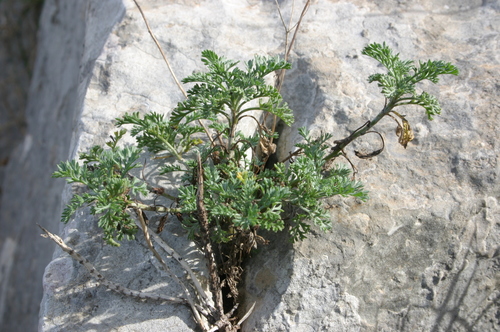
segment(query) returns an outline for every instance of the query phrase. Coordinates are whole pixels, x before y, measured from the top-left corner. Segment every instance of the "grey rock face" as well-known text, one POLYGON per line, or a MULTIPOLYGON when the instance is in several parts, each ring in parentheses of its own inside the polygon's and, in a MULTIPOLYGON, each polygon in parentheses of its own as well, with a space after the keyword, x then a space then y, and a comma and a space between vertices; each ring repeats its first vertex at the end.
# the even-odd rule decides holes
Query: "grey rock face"
POLYGON ((45 266, 50 261, 54 246, 40 237, 36 222, 55 229, 60 214, 62 182, 50 178, 59 160, 67 159, 72 139, 76 137, 75 126, 81 114, 81 107, 92 72, 92 64, 100 53, 105 40, 101 36, 106 36, 124 11, 119 1, 81 1, 75 2, 46 0, 39 29, 38 51, 26 108, 27 129, 24 141, 13 150, 8 166, 5 168, 0 216, 0 316, 0 331, 34 331, 38 323, 39 304, 43 293, 41 280, 45 266))
MULTIPOLYGON (((292 128, 282 128, 278 158, 286 156, 297 140, 296 129, 306 125, 313 133, 330 132, 340 140, 378 113, 385 103, 378 88, 366 82, 367 75, 383 70, 374 61, 360 53, 369 42, 386 42, 405 59, 450 61, 462 71, 459 77, 443 77, 438 86, 424 85, 426 90, 436 95, 441 102, 443 114, 430 123, 422 110, 412 106, 398 111, 407 115, 417 138, 405 149, 398 144, 393 120, 385 119, 375 128, 385 136, 386 150, 370 160, 356 159, 352 150, 371 151, 381 143, 367 136, 345 151, 358 171, 356 178, 364 183, 371 194, 368 202, 337 198, 326 201, 334 221, 330 233, 315 230, 305 241, 291 245, 284 234, 270 235, 271 242, 248 261, 244 283, 244 310, 256 302, 256 309, 243 326, 243 331, 494 331, 499 329, 499 257, 498 253, 500 212, 499 197, 499 149, 495 127, 499 120, 498 77, 499 8, 497 2, 465 1, 356 1, 346 2, 319 2, 312 5, 303 22, 291 59, 294 68, 287 73, 283 93, 295 113, 296 122, 292 128)), ((126 1, 126 16, 108 37, 104 50, 97 61, 84 103, 75 151, 85 151, 94 144, 102 144, 113 130, 113 119, 130 111, 155 111, 168 113, 182 98, 133 4, 126 1)), ((152 28, 166 52, 179 79, 201 68, 200 51, 209 48, 230 58, 245 60, 256 54, 281 54, 283 49, 283 28, 273 3, 257 1, 222 3, 195 1, 162 4, 152 1, 141 1, 152 28)), ((90 280, 84 269, 58 249, 44 276, 45 295, 41 313, 40 331, 102 331, 155 330, 188 331, 196 328, 188 307, 139 302, 107 291, 90 280)), ((88 258, 110 279, 136 289, 163 290, 173 296, 180 291, 151 265, 152 259, 139 241, 124 242, 121 248, 110 248, 101 244, 97 227, 87 211, 83 211, 62 230, 62 237, 88 258)), ((172 221, 167 239, 196 265, 203 280, 205 263, 195 254, 188 256, 192 244, 180 241, 184 231, 172 221)), ((290 14, 289 3, 283 2, 285 20, 290 14)))
MULTIPOLYGON (((278 268, 269 270, 269 278, 281 279, 280 284, 260 286, 258 276, 283 257, 278 251, 268 251, 249 264, 246 282, 250 302, 256 300, 258 308, 245 326, 246 331, 492 331, 499 328, 499 302, 498 238, 499 216, 498 146, 493 123, 498 119, 498 79, 494 68, 498 69, 498 13, 495 7, 452 2, 440 7, 437 2, 409 2, 390 7, 383 2, 376 6, 364 1, 347 3, 330 3, 318 11, 311 11, 304 22, 304 32, 298 37, 296 66, 288 73, 284 93, 297 115, 296 127, 307 125, 311 130, 333 132, 335 139, 340 139, 372 117, 384 106, 377 86, 369 86, 366 81, 368 75, 380 70, 372 60, 361 55, 360 51, 366 43, 387 41, 404 59, 441 59, 456 64, 461 70, 460 77, 444 77, 438 87, 426 87, 438 96, 443 105, 443 115, 429 123, 422 110, 414 107, 400 109, 416 130, 416 140, 405 149, 398 144, 393 121, 387 118, 378 128, 386 138, 386 151, 371 160, 355 159, 353 149, 371 151, 379 147, 379 141, 361 141, 346 151, 358 170, 357 179, 363 181, 370 192, 370 199, 367 203, 338 199, 329 201, 334 222, 331 232, 314 234, 304 241, 293 246, 286 286, 278 268)), ((296 139, 294 128, 284 128, 281 140, 289 145, 280 152, 285 156, 296 139)))

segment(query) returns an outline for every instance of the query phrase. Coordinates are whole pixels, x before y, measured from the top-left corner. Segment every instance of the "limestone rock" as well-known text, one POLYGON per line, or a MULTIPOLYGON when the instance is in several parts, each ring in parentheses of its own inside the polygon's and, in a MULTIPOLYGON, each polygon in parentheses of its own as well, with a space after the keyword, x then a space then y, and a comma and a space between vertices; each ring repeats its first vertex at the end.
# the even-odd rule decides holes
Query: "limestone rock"
MULTIPOLYGON (((371 195, 368 202, 336 198, 327 201, 334 222, 330 233, 315 231, 303 242, 290 244, 285 234, 271 235, 271 244, 252 257, 246 267, 244 310, 256 302, 256 309, 243 326, 244 331, 492 331, 499 329, 499 180, 498 146, 495 124, 499 121, 498 77, 499 7, 497 2, 473 1, 355 1, 313 2, 302 24, 291 59, 294 68, 287 73, 283 93, 295 113, 296 122, 292 128, 282 128, 278 158, 286 156, 297 140, 296 129, 305 125, 315 134, 328 130, 337 139, 343 138, 376 114, 385 103, 377 87, 366 82, 368 75, 382 70, 373 59, 360 55, 367 43, 385 41, 405 59, 450 61, 462 71, 459 77, 443 77, 438 85, 425 85, 425 89, 439 97, 444 113, 429 123, 422 109, 415 107, 400 109, 415 129, 415 140, 405 149, 398 144, 393 120, 385 119, 375 129, 384 134, 386 150, 370 160, 355 159, 353 149, 370 151, 380 141, 364 139, 345 151, 358 171, 356 178, 364 182, 371 195)), ((182 98, 132 2, 125 1, 126 15, 110 35, 94 69, 78 127, 78 151, 85 151, 95 144, 102 144, 113 130, 113 119, 131 110, 169 112, 182 98)), ((283 27, 273 3, 264 1, 230 2, 189 1, 166 3, 145 0, 140 2, 179 79, 202 68, 200 51, 209 48, 232 59, 245 60, 256 54, 282 54, 284 41, 283 27)), ((195 324, 188 307, 139 302, 110 292, 96 285, 79 265, 58 249, 44 276, 45 295, 41 313, 41 331, 150 331, 154 330, 187 331, 195 329, 195 324)), ((121 248, 110 248, 97 241, 99 233, 87 211, 83 211, 62 230, 62 237, 85 255, 111 279, 134 288, 160 289, 175 294, 180 291, 150 264, 153 260, 137 241, 124 242, 121 248)), ((172 222, 169 239, 187 254, 190 244, 181 241, 182 230, 172 222)), ((204 263, 195 254, 192 258, 203 277, 204 263)), ((289 2, 281 2, 285 19, 291 14, 289 2)))
MULTIPOLYGON (((294 127, 306 126, 314 132, 332 132, 335 139, 340 139, 372 117, 384 106, 378 87, 367 85, 367 76, 380 70, 372 60, 359 53, 368 42, 388 42, 403 58, 420 60, 439 59, 457 64, 461 72, 459 77, 444 77, 438 86, 425 86, 437 95, 443 106, 443 114, 430 123, 422 110, 412 106, 401 110, 416 130, 416 139, 405 149, 396 142, 395 123, 390 119, 383 120, 376 129, 383 133, 386 141, 386 151, 371 160, 358 160, 353 153, 355 149, 371 151, 379 147, 379 141, 362 141, 345 151, 359 172, 357 176, 370 192, 370 201, 360 204, 354 200, 335 199, 328 202, 334 223, 331 232, 314 234, 304 241, 294 245, 285 279, 279 269, 271 269, 269 278, 281 279, 275 286, 259 286, 258 275, 267 269, 262 263, 283 260, 279 251, 269 251, 247 266, 248 302, 256 301, 258 308, 245 326, 244 331, 492 331, 499 328, 499 257, 498 160, 499 148, 494 127, 499 114, 497 69, 499 65, 495 49, 498 44, 498 5, 479 6, 468 2, 450 2, 444 7, 433 1, 401 2, 394 7, 387 2, 352 1, 325 4, 321 10, 311 11, 304 22, 304 30, 297 40, 295 66, 288 74, 283 92, 298 117, 294 127)), ((285 157, 297 138, 295 128, 284 128, 279 144, 288 146, 280 151, 285 157)))

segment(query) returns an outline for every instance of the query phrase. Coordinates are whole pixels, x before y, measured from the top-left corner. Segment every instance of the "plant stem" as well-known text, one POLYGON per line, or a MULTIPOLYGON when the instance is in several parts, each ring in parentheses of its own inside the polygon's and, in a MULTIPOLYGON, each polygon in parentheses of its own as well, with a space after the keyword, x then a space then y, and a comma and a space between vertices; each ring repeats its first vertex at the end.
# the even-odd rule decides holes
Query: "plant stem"
POLYGON ((175 208, 169 208, 162 206, 151 206, 144 204, 136 202, 131 202, 128 206, 135 209, 140 209, 144 211, 148 211, 163 212, 175 214, 176 213, 181 213, 181 209, 175 208))
POLYGON ((183 159, 182 157, 172 145, 166 140, 163 137, 159 136, 158 137, 166 146, 169 152, 171 152, 178 160, 182 161, 183 159))
POLYGON ((160 264, 165 272, 169 274, 171 278, 177 281, 177 282, 182 288, 186 296, 186 300, 187 300, 190 306, 197 321, 202 328, 207 329, 206 324, 199 313, 195 304, 194 297, 192 297, 188 288, 168 267, 163 259, 156 250, 151 240, 147 225, 144 218, 142 209, 136 208, 135 211, 137 215, 140 225, 143 231, 144 237, 149 249, 160 264))
POLYGON ((337 157, 342 154, 342 151, 346 146, 359 137, 365 134, 382 119, 385 115, 389 114, 396 105, 398 100, 391 99, 377 116, 372 120, 367 122, 363 125, 357 129, 348 137, 341 140, 335 141, 336 145, 331 149, 331 153, 326 156, 324 160, 328 161, 337 157))
MULTIPOLYGON (((137 1, 133 0, 141 15, 144 21, 148 31, 153 40, 160 52, 173 78, 176 84, 186 99, 188 96, 186 92, 183 88, 176 76, 171 66, 169 61, 157 39, 151 29, 143 11, 141 7, 137 1)), ((212 145, 214 145, 212 138, 208 129, 202 121, 198 119, 198 122, 203 128, 209 140, 211 141, 212 145)))
POLYGON ((220 279, 210 237, 208 215, 203 202, 204 196, 203 169, 200 155, 198 153, 197 158, 197 185, 198 183, 197 201, 198 219, 200 226, 202 244, 205 252, 205 256, 208 261, 209 274, 210 284, 209 282, 210 290, 214 297, 215 308, 219 317, 215 317, 217 321, 224 316, 223 302, 222 293, 220 285, 220 279))
POLYGON ((37 225, 46 233, 41 235, 50 239, 56 243, 61 249, 67 253, 76 261, 83 265, 93 277, 97 279, 101 284, 114 291, 125 295, 142 299, 149 299, 157 301, 167 301, 173 303, 189 304, 187 300, 183 298, 177 298, 149 292, 145 292, 133 290, 108 280, 92 265, 88 259, 83 257, 77 252, 66 244, 60 237, 48 231, 40 225, 37 225))

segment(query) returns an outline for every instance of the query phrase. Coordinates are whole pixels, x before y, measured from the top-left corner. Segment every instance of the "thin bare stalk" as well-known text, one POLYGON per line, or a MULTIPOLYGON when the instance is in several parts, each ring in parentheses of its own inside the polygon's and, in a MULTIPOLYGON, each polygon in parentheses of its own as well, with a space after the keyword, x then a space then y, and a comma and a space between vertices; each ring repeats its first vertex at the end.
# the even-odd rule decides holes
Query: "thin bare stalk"
POLYGON ((208 262, 209 274, 210 281, 209 283, 210 289, 214 297, 215 307, 219 315, 218 319, 224 315, 223 302, 220 279, 211 241, 210 239, 208 215, 203 202, 204 194, 204 190, 203 169, 199 153, 197 156, 197 183, 198 187, 197 196, 197 206, 198 218, 200 226, 202 244, 205 252, 205 256, 208 262))
POLYGON ((256 302, 254 302, 250 308, 244 316, 238 321, 237 326, 239 326, 250 316, 254 309, 256 304, 256 302))
MULTIPOLYGON (((285 31, 285 51, 284 60, 288 62, 289 55, 292 49, 294 44, 303 19, 308 10, 310 6, 310 0, 306 2, 303 8, 299 18, 295 25, 292 28, 291 23, 293 12, 293 7, 292 10, 292 14, 288 26, 286 26, 277 0, 275 0, 281 20, 283 24, 285 31), (294 33, 291 40, 288 46, 289 35, 293 29, 294 33)), ((277 82, 276 88, 280 91, 282 86, 286 71, 284 69, 280 71, 277 82)), ((291 5, 294 6, 294 4, 291 5)))
POLYGON ((71 256, 75 260, 85 267, 93 277, 99 281, 99 283, 105 286, 109 289, 124 295, 142 299, 148 299, 158 301, 167 301, 173 303, 187 304, 188 302, 186 299, 166 296, 161 294, 132 290, 116 283, 108 280, 91 264, 89 260, 82 256, 72 248, 65 243, 60 237, 50 232, 40 225, 38 225, 45 234, 42 234, 42 236, 50 239, 56 243, 60 248, 71 256))
POLYGON ((152 211, 156 212, 173 213, 171 214, 179 213, 182 211, 181 210, 177 208, 170 208, 158 205, 152 206, 137 202, 133 202, 128 205, 128 206, 135 209, 140 209, 144 211, 152 211))
POLYGON ((143 11, 141 7, 136 0, 133 0, 135 4, 139 10, 144 22, 151 37, 155 43, 161 54, 164 60, 167 65, 170 72, 174 80, 178 87, 186 98, 187 98, 187 94, 185 90, 183 88, 176 76, 170 64, 170 63, 162 49, 157 39, 153 33, 151 29, 143 11))
MULTIPOLYGON (((186 92, 177 78, 171 66, 169 61, 157 39, 151 29, 143 11, 141 7, 137 1, 133 0, 141 15, 149 33, 155 43, 161 54, 176 84, 186 99, 188 96, 186 92)), ((206 134, 212 145, 215 145, 208 129, 202 121, 198 119, 198 122, 203 128, 206 134)))
POLYGON ((176 275, 172 273, 168 267, 165 262, 159 254, 154 247, 149 235, 148 228, 144 219, 143 215, 143 211, 140 209, 135 209, 147 244, 150 250, 161 265, 165 272, 166 272, 184 288, 184 292, 187 296, 187 300, 199 325, 206 330, 208 330, 208 327, 206 323, 201 317, 195 304, 194 300, 191 295, 188 289, 176 275))
POLYGON ((155 242, 163 248, 167 254, 173 257, 184 269, 188 274, 198 292, 204 301, 208 303, 209 299, 202 287, 191 268, 181 256, 172 248, 159 236, 154 232, 149 229, 148 230, 149 235, 153 238, 155 242))
MULTIPOLYGON (((291 25, 292 19, 295 2, 292 3, 292 11, 290 16, 290 20, 288 26, 285 23, 279 4, 277 0, 275 0, 279 15, 285 30, 285 51, 284 60, 288 62, 289 55, 293 47, 298 32, 303 19, 308 10, 310 6, 311 1, 307 0, 303 8, 299 18, 296 24, 292 28, 291 25), (288 44, 289 35, 292 30, 294 30, 293 36, 289 45, 288 44)), ((279 71, 275 85, 276 89, 279 91, 281 91, 282 86, 285 76, 286 71, 287 70, 283 69, 279 71)), ((276 127, 278 120, 277 116, 274 114, 271 129, 272 134, 276 131, 276 127)), ((262 122, 264 125, 267 121, 268 114, 266 114, 262 122)), ((268 144, 273 144, 273 138, 271 138, 268 144)))

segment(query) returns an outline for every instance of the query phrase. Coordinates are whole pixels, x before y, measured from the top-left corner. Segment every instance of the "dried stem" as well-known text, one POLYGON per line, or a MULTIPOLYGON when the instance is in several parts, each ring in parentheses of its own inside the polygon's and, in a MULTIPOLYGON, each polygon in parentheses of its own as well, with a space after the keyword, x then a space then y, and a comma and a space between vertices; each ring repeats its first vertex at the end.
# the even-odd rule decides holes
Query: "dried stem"
POLYGON ((137 202, 133 202, 128 205, 130 208, 139 209, 145 211, 164 212, 173 214, 178 213, 180 213, 181 210, 177 208, 170 208, 159 205, 156 205, 152 206, 137 202))
POLYGON ((155 242, 163 248, 167 254, 173 257, 184 269, 188 274, 192 281, 199 294, 202 298, 208 305, 208 297, 202 287, 191 268, 183 258, 172 248, 159 236, 149 229, 148 228, 148 232, 155 242))
POLYGON ((142 9, 136 0, 133 0, 135 4, 139 10, 142 17, 144 21, 148 31, 151 37, 155 43, 161 54, 164 60, 167 65, 170 72, 174 80, 178 87, 186 98, 187 98, 187 94, 185 90, 183 88, 176 76, 170 64, 170 63, 165 54, 157 39, 153 33, 146 18, 142 9))
POLYGON ((208 329, 205 321, 201 317, 193 299, 188 289, 176 275, 172 273, 168 267, 165 262, 159 254, 154 247, 149 235, 148 229, 141 209, 135 209, 147 244, 150 250, 161 265, 165 272, 166 272, 175 280, 181 285, 187 297, 187 300, 199 325, 206 330, 208 329))
MULTIPOLYGON (((277 0, 275 0, 281 21, 285 30, 285 51, 284 60, 288 62, 289 55, 293 47, 298 32, 303 19, 310 5, 311 1, 307 0, 303 8, 299 18, 296 24, 292 28, 291 25, 292 19, 295 2, 292 3, 292 11, 289 22, 288 27, 285 23, 279 4, 277 0), (288 43, 289 35, 292 30, 295 30, 289 45, 288 43)), ((276 89, 280 92, 285 77, 286 69, 279 70, 275 84, 276 89)), ((272 134, 276 131, 276 126, 279 119, 274 114, 271 129, 272 134)), ((266 123, 268 114, 264 116, 263 124, 266 123)), ((273 140, 272 136, 268 144, 273 144, 273 140)))
MULTIPOLYGON (((133 0, 137 8, 138 8, 149 33, 155 43, 161 54, 176 84, 186 99, 188 96, 186 92, 177 78, 171 66, 169 61, 157 39, 151 29, 148 22, 142 9, 136 0, 133 0)), ((214 145, 214 143, 210 133, 208 129, 202 121, 198 119, 198 122, 203 128, 206 134, 212 145, 214 145)))
POLYGON ((238 321, 237 326, 239 326, 250 316, 254 309, 256 304, 256 302, 254 302, 250 308, 244 316, 238 321))
POLYGON ((224 315, 222 293, 220 285, 220 278, 218 274, 218 270, 210 238, 208 215, 203 202, 204 192, 203 169, 200 156, 198 153, 197 158, 198 167, 197 172, 197 182, 198 186, 197 197, 197 208, 199 224, 200 224, 202 245, 204 250, 206 259, 208 260, 208 265, 210 277, 210 289, 214 297, 215 307, 221 316, 224 315))
POLYGON ((42 234, 42 236, 50 239, 56 243, 60 248, 71 256, 75 260, 85 267, 93 277, 97 279, 99 283, 114 291, 124 295, 142 299, 148 299, 158 301, 167 301, 173 303, 188 304, 187 300, 183 298, 170 297, 155 293, 138 291, 130 289, 108 280, 91 264, 89 260, 82 256, 72 248, 67 245, 60 237, 50 232, 40 225, 38 225, 45 234, 42 234))
MULTIPOLYGON (((293 6, 292 8, 292 12, 288 26, 285 23, 277 0, 275 0, 281 20, 285 30, 285 51, 284 60, 288 62, 289 55, 292 49, 296 39, 297 34, 300 28, 302 21, 310 6, 310 0, 307 1, 304 6, 297 22, 292 28, 291 26, 291 22, 293 14, 293 6), (291 40, 290 44, 288 44, 289 35, 292 30, 295 30, 291 40)), ((276 88, 280 91, 283 83, 286 71, 285 68, 279 72, 278 78, 276 84, 276 88)), ((291 5, 294 6, 294 4, 291 5)))

